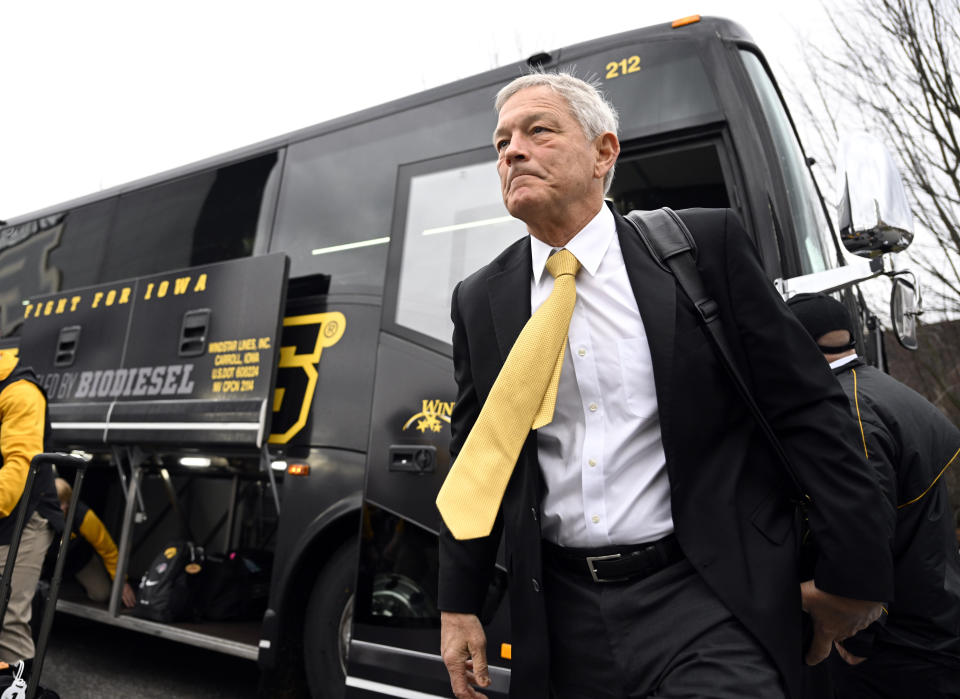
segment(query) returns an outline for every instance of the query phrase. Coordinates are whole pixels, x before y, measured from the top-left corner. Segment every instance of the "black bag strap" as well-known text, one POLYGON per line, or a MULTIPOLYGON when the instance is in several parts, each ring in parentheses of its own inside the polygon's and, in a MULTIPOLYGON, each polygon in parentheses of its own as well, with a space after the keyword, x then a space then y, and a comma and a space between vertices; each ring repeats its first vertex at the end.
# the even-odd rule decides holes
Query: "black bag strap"
POLYGON ((755 400, 747 384, 735 363, 724 333, 719 313, 719 307, 707 291, 696 265, 696 245, 689 231, 678 215, 670 208, 664 207, 654 211, 630 211, 626 217, 660 266, 671 272, 679 285, 694 305, 722 362, 741 396, 777 454, 802 503, 809 500, 783 447, 755 400))

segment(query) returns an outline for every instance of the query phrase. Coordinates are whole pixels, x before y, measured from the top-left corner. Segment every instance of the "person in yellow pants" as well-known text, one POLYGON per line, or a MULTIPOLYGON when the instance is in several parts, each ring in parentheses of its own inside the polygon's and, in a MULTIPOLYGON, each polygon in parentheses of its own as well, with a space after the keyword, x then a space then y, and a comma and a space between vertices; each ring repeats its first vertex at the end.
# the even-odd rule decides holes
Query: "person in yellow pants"
MULTIPOLYGON (((115 578, 118 558, 118 549, 108 530, 95 512, 82 502, 78 503, 64 570, 64 579, 71 575, 82 585, 89 599, 98 602, 107 602, 111 588, 111 581, 115 578)), ((55 481, 56 490, 62 510, 65 514, 72 495, 72 489, 68 482, 58 477, 55 481)), ((130 608, 136 604, 136 595, 129 583, 124 581, 121 599, 124 606, 130 608)), ((55 561, 56 551, 52 550, 50 556, 55 561)))

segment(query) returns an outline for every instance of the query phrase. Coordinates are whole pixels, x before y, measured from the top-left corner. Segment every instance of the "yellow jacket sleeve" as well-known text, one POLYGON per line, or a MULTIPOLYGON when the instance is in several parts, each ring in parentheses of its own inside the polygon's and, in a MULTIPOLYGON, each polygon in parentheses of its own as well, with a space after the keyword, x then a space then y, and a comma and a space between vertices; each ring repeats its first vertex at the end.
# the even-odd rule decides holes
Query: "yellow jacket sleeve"
POLYGON ((103 561, 104 565, 112 579, 115 577, 118 559, 118 550, 113 540, 105 526, 93 510, 88 509, 79 528, 79 533, 96 551, 103 561))
POLYGON ((3 462, 0 472, 0 517, 8 517, 19 501, 25 486, 30 462, 34 455, 43 451, 45 412, 45 403, 42 392, 30 381, 20 380, 8 385, 0 394, 0 452, 3 462))

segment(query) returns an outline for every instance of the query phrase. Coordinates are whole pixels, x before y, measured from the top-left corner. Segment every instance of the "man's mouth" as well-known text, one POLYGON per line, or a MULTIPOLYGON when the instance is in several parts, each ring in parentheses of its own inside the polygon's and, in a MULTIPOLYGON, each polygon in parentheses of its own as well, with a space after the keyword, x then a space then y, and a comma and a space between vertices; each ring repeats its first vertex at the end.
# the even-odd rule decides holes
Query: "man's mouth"
POLYGON ((510 179, 509 184, 511 188, 517 183, 517 181, 525 177, 537 177, 530 173, 521 173, 515 175, 510 179))

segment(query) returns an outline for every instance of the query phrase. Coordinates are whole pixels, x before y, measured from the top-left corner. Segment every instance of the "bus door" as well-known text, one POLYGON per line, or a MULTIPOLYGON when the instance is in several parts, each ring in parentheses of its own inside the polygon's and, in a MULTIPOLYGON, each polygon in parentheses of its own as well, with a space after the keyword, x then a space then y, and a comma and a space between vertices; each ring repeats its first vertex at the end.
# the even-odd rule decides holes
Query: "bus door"
MULTIPOLYGON (((361 533, 361 552, 347 675, 347 697, 400 696, 449 697, 449 679, 439 654, 439 615, 437 597, 439 517, 434 500, 450 466, 449 444, 451 414, 456 396, 451 347, 450 297, 456 283, 495 257, 503 248, 526 234, 524 225, 508 215, 502 203, 492 147, 400 167, 382 324, 379 342, 361 533)), ((487 631, 492 683, 488 696, 508 696, 510 656, 505 577, 502 556, 482 615, 487 631)))

